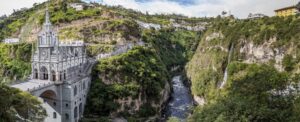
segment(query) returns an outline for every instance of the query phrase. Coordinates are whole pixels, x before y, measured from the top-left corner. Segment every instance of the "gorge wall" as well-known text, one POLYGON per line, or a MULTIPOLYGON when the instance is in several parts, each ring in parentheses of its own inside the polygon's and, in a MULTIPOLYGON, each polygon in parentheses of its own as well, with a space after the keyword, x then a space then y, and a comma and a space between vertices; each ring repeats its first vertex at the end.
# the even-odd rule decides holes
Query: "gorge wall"
POLYGON ((226 19, 217 18, 208 29, 203 36, 193 57, 186 66, 187 76, 190 80, 192 85, 191 87, 194 98, 199 106, 194 110, 194 114, 190 117, 190 121, 260 121, 273 119, 283 121, 294 121, 300 119, 295 116, 299 103, 291 104, 297 101, 299 94, 292 94, 292 91, 298 91, 298 88, 291 91, 290 87, 298 84, 299 62, 299 35, 298 31, 300 19, 294 16, 293 17, 281 18, 276 17, 244 20, 226 19), (228 70, 228 79, 223 88, 219 87, 223 80, 224 74, 228 70), (231 46, 233 46, 233 50, 230 63, 228 61, 231 46), (288 94, 283 95, 284 91, 289 91, 288 94), (271 92, 278 91, 280 95, 271 92), (284 118, 287 114, 292 114, 284 118), (274 108, 273 104, 278 106, 274 108), (254 103, 255 101, 260 103, 254 103))

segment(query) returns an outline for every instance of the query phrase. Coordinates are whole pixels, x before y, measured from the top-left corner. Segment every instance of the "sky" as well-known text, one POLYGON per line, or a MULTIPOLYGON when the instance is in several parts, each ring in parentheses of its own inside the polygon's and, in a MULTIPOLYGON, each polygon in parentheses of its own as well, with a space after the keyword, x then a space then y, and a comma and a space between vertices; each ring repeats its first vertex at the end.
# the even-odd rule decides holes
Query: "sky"
MULTIPOLYGON (((143 12, 147 12, 151 14, 160 13, 168 13, 173 14, 171 13, 182 14, 191 17, 203 17, 207 16, 208 17, 215 16, 219 15, 222 11, 229 11, 235 16, 241 18, 245 18, 251 13, 260 13, 265 14, 269 16, 274 16, 274 10, 280 8, 292 5, 298 0, 83 0, 86 1, 95 1, 100 2, 107 5, 120 5, 124 7, 134 9, 143 12)), ((6 14, 8 15, 12 13, 14 9, 19 9, 25 7, 32 7, 33 3, 41 3, 47 0, 0 0, 0 16, 6 14)))

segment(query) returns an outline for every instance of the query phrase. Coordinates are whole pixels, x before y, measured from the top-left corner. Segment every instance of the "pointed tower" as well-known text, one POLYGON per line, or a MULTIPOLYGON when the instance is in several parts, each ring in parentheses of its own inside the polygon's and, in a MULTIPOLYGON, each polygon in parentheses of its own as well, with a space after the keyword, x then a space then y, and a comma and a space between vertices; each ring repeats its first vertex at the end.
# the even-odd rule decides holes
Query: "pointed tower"
POLYGON ((52 25, 50 21, 50 17, 48 9, 48 6, 45 13, 45 21, 43 25, 42 30, 39 35, 38 40, 38 47, 53 47, 58 44, 58 40, 56 32, 54 31, 52 25))

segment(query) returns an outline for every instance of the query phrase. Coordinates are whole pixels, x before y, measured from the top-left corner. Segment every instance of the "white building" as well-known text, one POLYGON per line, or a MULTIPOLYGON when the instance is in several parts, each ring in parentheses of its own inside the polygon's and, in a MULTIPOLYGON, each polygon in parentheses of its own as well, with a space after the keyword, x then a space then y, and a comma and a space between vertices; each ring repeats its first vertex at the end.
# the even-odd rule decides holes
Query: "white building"
POLYGON ((80 11, 84 9, 84 5, 81 3, 70 3, 69 6, 73 8, 77 11, 80 11))
POLYGON ((250 13, 248 16, 248 19, 254 19, 259 18, 268 17, 266 15, 259 13, 254 14, 250 13))
POLYGON ((3 43, 8 44, 17 44, 21 41, 17 38, 8 38, 6 39, 5 40, 4 38, 3 43))

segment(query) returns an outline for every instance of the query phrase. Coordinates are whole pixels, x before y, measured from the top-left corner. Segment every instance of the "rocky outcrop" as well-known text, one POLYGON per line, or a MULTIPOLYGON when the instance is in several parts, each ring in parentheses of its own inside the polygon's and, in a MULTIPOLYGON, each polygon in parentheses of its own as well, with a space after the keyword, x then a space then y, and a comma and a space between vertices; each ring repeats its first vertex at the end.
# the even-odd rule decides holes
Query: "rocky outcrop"
POLYGON ((263 44, 255 45, 252 41, 242 40, 241 41, 242 45, 239 51, 243 56, 241 60, 245 63, 267 63, 273 60, 275 61, 274 64, 275 62, 274 66, 278 69, 276 70, 282 71, 284 70, 282 65, 282 61, 286 53, 286 50, 283 48, 275 48, 271 45, 275 42, 276 42, 276 38, 273 38, 269 40, 264 42, 263 44))
POLYGON ((193 96, 195 103, 196 101, 197 105, 201 105, 199 106, 205 105, 205 101, 206 102, 204 98, 196 95, 193 96))

